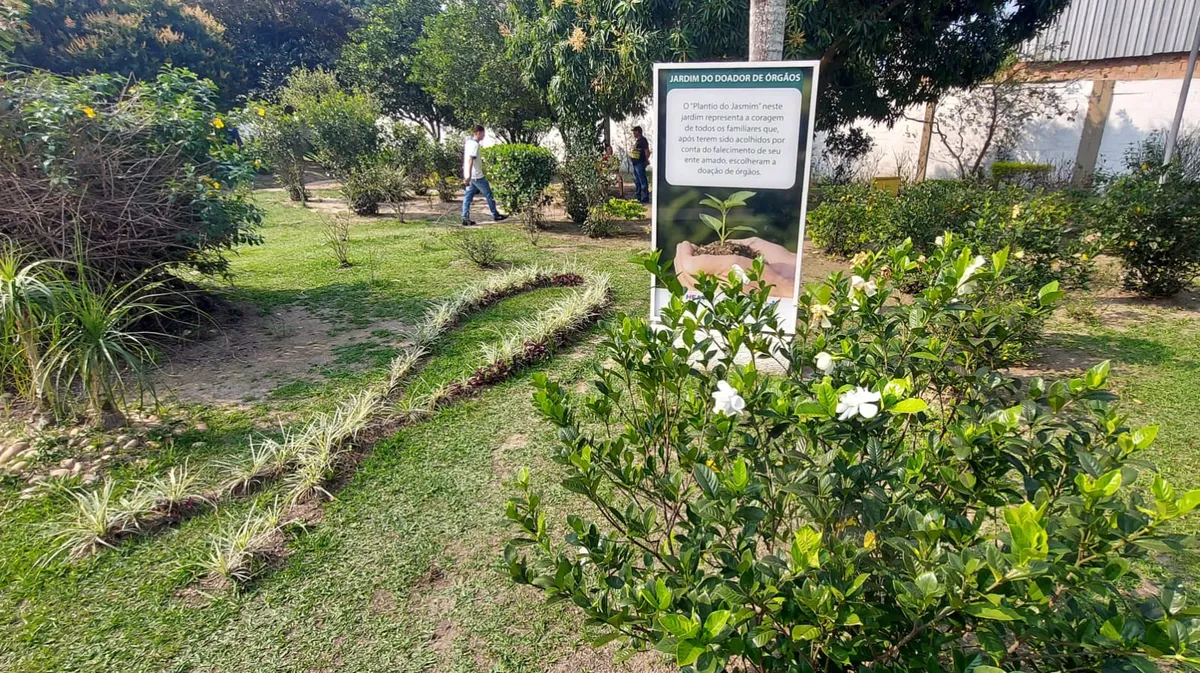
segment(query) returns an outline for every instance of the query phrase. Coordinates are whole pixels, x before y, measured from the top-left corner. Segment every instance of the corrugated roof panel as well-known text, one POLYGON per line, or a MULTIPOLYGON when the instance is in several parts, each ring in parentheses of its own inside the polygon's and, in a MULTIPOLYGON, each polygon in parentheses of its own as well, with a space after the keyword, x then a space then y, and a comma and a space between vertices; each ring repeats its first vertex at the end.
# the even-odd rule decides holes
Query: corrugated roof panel
POLYGON ((1200 17, 1200 0, 1073 0, 1053 24, 1040 35, 1025 45, 1025 52, 1041 60, 1065 60, 1070 61, 1145 56, 1188 51, 1200 17))

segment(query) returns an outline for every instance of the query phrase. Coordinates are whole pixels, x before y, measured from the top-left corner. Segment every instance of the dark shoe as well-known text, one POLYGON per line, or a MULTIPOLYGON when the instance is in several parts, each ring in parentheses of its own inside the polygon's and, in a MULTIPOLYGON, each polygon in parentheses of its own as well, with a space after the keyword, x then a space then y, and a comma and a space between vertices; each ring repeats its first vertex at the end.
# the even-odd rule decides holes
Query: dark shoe
POLYGON ((462 226, 473 226, 477 224, 475 221, 468 219, 463 219, 461 222, 462 226))
POLYGON ((501 222, 507 220, 510 216, 505 214, 500 214, 493 217, 493 222, 501 222))

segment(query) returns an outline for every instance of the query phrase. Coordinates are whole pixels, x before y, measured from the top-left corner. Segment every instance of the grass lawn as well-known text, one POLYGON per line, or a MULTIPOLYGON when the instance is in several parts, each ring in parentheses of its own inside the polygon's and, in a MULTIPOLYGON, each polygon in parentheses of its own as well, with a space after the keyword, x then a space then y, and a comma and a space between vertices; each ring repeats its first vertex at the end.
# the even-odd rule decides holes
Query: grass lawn
MULTIPOLYGON (((248 500, 124 544, 78 564, 35 565, 49 547, 38 524, 66 510, 61 497, 16 498, 22 483, 0 482, 0 661, 3 671, 429 671, 474 672, 651 670, 653 657, 614 668, 607 653, 588 650, 578 619, 565 606, 545 607, 534 593, 514 589, 495 567, 507 529, 503 521, 504 483, 519 466, 530 466, 558 514, 567 500, 548 456, 554 433, 533 413, 527 372, 378 443, 331 503, 319 525, 293 539, 287 559, 237 595, 186 592, 209 534, 251 507, 248 500)), ((301 309, 322 318, 329 333, 355 329, 361 338, 329 347, 329 359, 303 376, 279 381, 268 396, 234 406, 182 402, 176 410, 206 424, 111 472, 121 485, 190 459, 194 466, 246 452, 245 436, 269 413, 300 415, 324 408, 381 376, 398 334, 395 325, 412 322, 429 302, 487 274, 459 260, 444 238, 451 229, 418 219, 402 224, 386 217, 355 221, 349 269, 338 269, 322 243, 319 209, 301 210, 272 193, 261 197, 267 210, 266 245, 244 249, 233 259, 234 277, 220 291, 265 313, 301 309)), ((1200 312, 1186 308, 1138 308, 1135 318, 1113 316, 1105 304, 1097 321, 1061 316, 1050 326, 1044 369, 1067 370, 1112 358, 1115 383, 1136 422, 1162 424, 1154 456, 1178 486, 1200 487, 1200 312)), ((617 308, 641 314, 648 301, 646 274, 626 260, 645 244, 642 236, 597 243, 574 233, 547 233, 532 247, 515 224, 491 226, 514 264, 576 261, 612 273, 617 308)), ((478 365, 480 344, 496 339, 508 321, 530 315, 563 291, 548 289, 513 297, 475 315, 439 347, 424 375, 430 384, 455 378, 478 365)), ((592 334, 539 368, 571 384, 584 378, 593 361, 592 334)), ((1197 578, 1200 566, 1186 558, 1177 570, 1197 578)))

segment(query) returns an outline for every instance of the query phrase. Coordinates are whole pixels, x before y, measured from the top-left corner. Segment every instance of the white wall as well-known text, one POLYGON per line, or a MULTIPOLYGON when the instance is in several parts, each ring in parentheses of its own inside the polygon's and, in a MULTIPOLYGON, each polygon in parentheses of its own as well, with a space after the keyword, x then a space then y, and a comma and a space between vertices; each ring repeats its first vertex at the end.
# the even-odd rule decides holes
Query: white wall
MULTIPOLYGON (((1072 84, 1052 85, 1062 91, 1068 113, 1061 116, 1034 120, 1029 127, 1027 141, 1017 151, 1018 159, 1050 163, 1074 160, 1083 126, 1083 119, 1091 89, 1090 81, 1072 84)), ((868 125, 867 131, 875 141, 873 155, 868 161, 868 168, 873 168, 873 175, 900 175, 910 178, 914 176, 922 132, 925 106, 916 106, 907 111, 904 118, 890 128, 883 124, 868 125)), ((931 139, 927 178, 952 178, 958 176, 957 164, 942 142, 935 134, 931 139)), ((943 120, 955 98, 949 95, 938 107, 935 118, 943 120)), ((976 143, 982 139, 981 133, 969 140, 976 143)))
MULTIPOLYGON (((1104 130, 1097 167, 1112 170, 1120 169, 1125 151, 1132 145, 1139 143, 1155 131, 1169 128, 1175 112, 1183 80, 1144 80, 1140 81, 1117 82, 1114 87, 1112 107, 1104 130)), ((1184 114, 1182 128, 1186 129, 1200 124, 1200 77, 1192 82, 1184 114)))
MULTIPOLYGON (((1104 130, 1097 167, 1112 170, 1120 167, 1123 154, 1132 145, 1139 143, 1152 133, 1169 127, 1183 80, 1146 80, 1115 83, 1112 107, 1104 130)), ((1037 121, 1030 127, 1028 140, 1017 150, 1018 157, 1023 160, 1063 165, 1074 162, 1081 136, 1092 82, 1083 80, 1066 92, 1068 107, 1074 109, 1073 119, 1065 117, 1037 121)), ((924 107, 908 110, 906 117, 891 128, 881 125, 868 126, 868 131, 877 144, 868 163, 875 175, 911 174, 919 148, 924 107)), ((956 177, 955 163, 935 135, 932 139, 927 174, 930 178, 956 177)), ((1183 128, 1200 125, 1200 83, 1193 83, 1185 110, 1183 128)))

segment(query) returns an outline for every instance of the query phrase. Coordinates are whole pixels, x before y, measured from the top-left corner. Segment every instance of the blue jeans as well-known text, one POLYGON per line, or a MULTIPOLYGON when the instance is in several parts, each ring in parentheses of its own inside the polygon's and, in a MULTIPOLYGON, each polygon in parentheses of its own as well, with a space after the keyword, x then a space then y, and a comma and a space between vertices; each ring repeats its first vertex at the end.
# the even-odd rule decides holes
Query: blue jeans
POLYGON ((646 173, 647 164, 632 163, 632 170, 633 178, 635 189, 635 199, 640 200, 649 200, 650 196, 647 176, 646 173))
POLYGON ((493 217, 499 217, 500 214, 496 206, 488 180, 485 178, 471 179, 465 191, 462 207, 462 220, 470 220, 470 210, 471 204, 476 194, 482 194, 485 199, 493 217))

